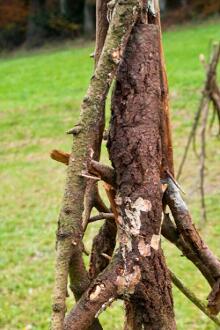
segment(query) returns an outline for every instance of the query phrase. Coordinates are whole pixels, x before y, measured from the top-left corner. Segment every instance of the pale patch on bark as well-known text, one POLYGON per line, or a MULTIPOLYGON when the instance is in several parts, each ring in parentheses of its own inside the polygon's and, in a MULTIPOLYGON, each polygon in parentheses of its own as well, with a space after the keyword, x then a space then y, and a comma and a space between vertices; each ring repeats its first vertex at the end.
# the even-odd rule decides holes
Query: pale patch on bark
POLYGON ((115 199, 115 203, 119 206, 123 205, 122 204, 122 200, 123 202, 122 198, 122 196, 121 198, 118 194, 115 199))
MULTIPOLYGON (((122 225, 123 223, 123 218, 120 216, 118 216, 118 220, 117 218, 119 224, 122 225)), ((118 214, 120 211, 121 210, 118 210, 118 214)))
POLYGON ((170 196, 170 198, 174 201, 175 205, 175 208, 179 209, 179 212, 188 212, 188 209, 186 204, 183 200, 180 193, 179 189, 169 177, 168 181, 168 185, 167 192, 170 196))
POLYGON ((106 310, 106 308, 110 306, 114 300, 114 299, 112 296, 107 302, 103 304, 97 313, 96 312, 95 318, 99 318, 98 317, 102 312, 106 310))
POLYGON ((145 256, 143 257, 150 256, 151 254, 151 246, 148 244, 146 244, 144 239, 142 238, 141 238, 138 244, 138 249, 140 253, 140 255, 145 256))
POLYGON ((161 187, 162 193, 163 193, 167 190, 168 186, 169 185, 165 183, 163 184, 162 182, 161 187))
POLYGON ((112 55, 112 59, 114 63, 118 64, 120 61, 122 54, 122 50, 119 48, 115 49, 114 49, 111 55, 112 55))
POLYGON ((151 239, 151 243, 150 245, 154 250, 158 250, 160 245, 160 241, 161 235, 156 235, 154 233, 151 239))
POLYGON ((140 232, 141 225, 141 221, 140 216, 141 216, 141 212, 148 212, 151 210, 152 206, 151 202, 148 200, 144 200, 144 199, 140 197, 133 203, 130 198, 126 197, 124 201, 126 202, 125 213, 127 217, 130 221, 129 226, 126 227, 130 227, 126 229, 129 231, 130 231, 133 236, 138 236, 140 232))
POLYGON ((133 272, 123 276, 118 276, 116 280, 116 282, 118 286, 118 293, 121 294, 133 294, 135 290, 136 285, 138 284, 141 279, 141 274, 140 267, 138 266, 134 266, 133 268, 133 272))
POLYGON ((92 293, 91 293, 89 298, 91 299, 89 300, 96 300, 100 294, 103 289, 105 288, 104 284, 101 284, 97 285, 92 293))

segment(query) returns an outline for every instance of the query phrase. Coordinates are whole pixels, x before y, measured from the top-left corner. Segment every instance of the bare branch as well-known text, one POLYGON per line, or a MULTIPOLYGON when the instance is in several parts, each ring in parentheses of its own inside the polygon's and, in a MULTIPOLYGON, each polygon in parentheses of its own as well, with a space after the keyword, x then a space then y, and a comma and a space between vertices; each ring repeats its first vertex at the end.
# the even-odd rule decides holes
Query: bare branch
POLYGON ((220 309, 220 277, 216 282, 211 292, 208 297, 208 308, 211 313, 215 315, 217 315, 219 313, 220 309))
POLYGON ((176 224, 178 230, 182 235, 185 241, 189 244, 191 248, 199 257, 204 264, 209 268, 212 273, 214 279, 220 278, 220 262, 216 256, 210 251, 208 247, 202 240, 198 232, 192 222, 190 214, 186 205, 181 196, 177 187, 173 184, 172 180, 168 179, 168 187, 164 195, 164 197, 171 211, 176 224))
POLYGON ((214 278, 212 273, 208 267, 207 269, 207 265, 203 263, 203 262, 198 256, 196 252, 192 250, 191 246, 185 241, 182 235, 178 231, 175 224, 172 221, 169 216, 169 214, 165 214, 162 226, 162 234, 166 239, 172 243, 182 252, 183 256, 184 256, 192 262, 200 271, 206 279, 212 288, 215 282, 215 278, 214 278))
POLYGON ((204 224, 207 220, 206 212, 205 193, 204 187, 205 173, 205 169, 206 149, 206 128, 208 119, 209 103, 207 103, 205 108, 203 109, 202 120, 201 139, 201 144, 200 163, 200 186, 201 202, 201 206, 202 224, 204 224))
POLYGON ((215 89, 216 81, 216 70, 220 55, 220 43, 217 43, 213 44, 213 49, 207 69, 205 85, 202 92, 202 96, 198 109, 197 113, 196 113, 192 128, 190 133, 188 139, 184 152, 179 168, 177 175, 177 180, 180 178, 187 156, 190 146, 193 140, 195 141, 195 138, 198 125, 202 112, 207 110, 205 110, 208 106, 210 99, 211 98, 213 98, 213 90, 215 89))
POLYGON ((95 222, 96 221, 105 219, 108 220, 115 220, 114 215, 113 213, 99 213, 98 215, 94 216, 89 219, 89 223, 95 222))
POLYGON ((87 330, 90 325, 94 319, 99 315, 99 311, 102 310, 104 305, 108 305, 108 301, 113 301, 118 295, 117 277, 120 272, 121 263, 116 256, 112 261, 110 265, 104 270, 90 286, 80 299, 75 306, 67 316, 65 322, 64 330, 87 330))
POLYGON ((205 314, 216 324, 219 326, 220 326, 220 320, 216 317, 212 315, 206 306, 201 300, 197 298, 193 292, 192 292, 187 288, 184 285, 176 276, 175 274, 170 271, 171 278, 173 283, 188 299, 195 305, 205 314))
POLYGON ((63 203, 58 222, 58 234, 64 238, 57 243, 56 269, 53 301, 52 322, 52 330, 62 330, 65 313, 66 309, 65 304, 69 265, 73 251, 72 241, 78 243, 82 240, 83 234, 83 227, 81 221, 84 207, 83 205, 86 186, 86 180, 80 176, 87 161, 90 150, 96 151, 100 149, 100 143, 103 133, 103 126, 104 104, 118 64, 111 59, 111 54, 117 49, 122 53, 127 42, 129 35, 138 15, 139 8, 137 0, 131 0, 128 2, 117 2, 113 15, 106 39, 105 44, 94 75, 91 79, 87 94, 82 103, 80 121, 82 125, 82 131, 75 137, 69 163, 63 203), (70 235, 64 236, 66 232, 70 235))
POLYGON ((62 163, 66 165, 70 164, 69 163, 70 154, 64 152, 59 150, 52 150, 50 154, 50 156, 52 159, 62 163))
POLYGON ((115 172, 112 167, 106 165, 96 161, 92 160, 89 165, 89 172, 93 174, 97 175, 104 181, 109 184, 113 187, 116 187, 116 179, 115 172))

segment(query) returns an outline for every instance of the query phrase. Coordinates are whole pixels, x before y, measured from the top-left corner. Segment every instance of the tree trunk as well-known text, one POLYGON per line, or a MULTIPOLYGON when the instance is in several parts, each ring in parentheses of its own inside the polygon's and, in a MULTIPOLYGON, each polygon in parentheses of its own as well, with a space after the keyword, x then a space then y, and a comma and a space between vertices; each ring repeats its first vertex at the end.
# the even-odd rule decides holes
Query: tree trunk
POLYGON ((95 5, 90 2, 92 1, 88 0, 85 0, 84 9, 84 23, 83 27, 84 33, 86 37, 94 37, 95 35, 95 5))
POLYGON ((160 133, 162 105, 160 52, 160 33, 159 26, 139 24, 134 29, 118 72, 117 79, 112 101, 112 118, 108 146, 112 163, 116 171, 116 184, 118 188, 116 200, 119 212, 118 223, 118 228, 121 253, 124 263, 123 275, 124 281, 124 286, 121 294, 127 302, 127 320, 126 329, 176 329, 174 317, 170 278, 160 245, 162 218, 162 194, 160 180, 162 157, 162 150, 160 133), (136 284, 134 279, 140 271, 140 279, 136 284))
POLYGON ((45 5, 46 1, 44 0, 31 0, 29 6, 29 14, 27 31, 26 42, 28 47, 36 47, 42 45, 43 41, 45 37, 44 21, 45 15, 45 5))
POLYGON ((67 6, 67 0, 60 0, 60 11, 61 15, 65 16, 66 15, 68 11, 67 6))

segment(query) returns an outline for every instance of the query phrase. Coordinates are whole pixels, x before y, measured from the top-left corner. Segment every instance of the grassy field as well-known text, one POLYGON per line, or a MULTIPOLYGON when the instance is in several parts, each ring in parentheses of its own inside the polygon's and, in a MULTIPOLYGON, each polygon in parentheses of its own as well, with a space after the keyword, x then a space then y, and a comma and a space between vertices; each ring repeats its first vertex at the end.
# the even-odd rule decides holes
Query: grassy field
MULTIPOLYGON (((56 221, 62 199, 65 177, 65 167, 49 160, 49 151, 54 148, 69 151, 71 146, 71 138, 65 135, 65 131, 77 121, 81 100, 84 94, 93 69, 93 63, 89 56, 93 49, 93 44, 81 46, 68 45, 61 49, 45 49, 32 53, 20 53, 0 58, 0 129, 1 133, 0 154, 1 158, 0 215, 0 329, 8 330, 23 329, 47 329, 50 319, 50 310, 54 273, 56 221)), ((180 28, 164 33, 164 41, 170 89, 176 167, 178 166, 199 100, 204 77, 204 71, 198 59, 200 53, 208 54, 212 40, 220 40, 220 21, 180 28)), ((220 141, 214 134, 210 134, 208 140, 206 184, 208 215, 208 222, 201 230, 202 236, 220 258, 220 224, 219 220, 220 210, 220 141)), ((164 248, 169 267, 201 298, 205 300, 209 291, 208 285, 190 263, 186 261, 174 247, 163 241, 164 248)), ((174 288, 175 310, 179 330, 213 330, 215 326, 174 288)), ((196 157, 191 153, 185 168, 181 183, 187 193, 185 197, 191 209, 195 222, 199 225, 200 211, 198 192, 198 170, 196 157)), ((123 328, 122 307, 118 302, 100 317, 105 330, 118 330, 123 328)), ((92 224, 86 234, 85 244, 88 248, 97 229, 97 225, 92 224)), ((103 158, 107 159, 106 148, 103 144, 103 158)))

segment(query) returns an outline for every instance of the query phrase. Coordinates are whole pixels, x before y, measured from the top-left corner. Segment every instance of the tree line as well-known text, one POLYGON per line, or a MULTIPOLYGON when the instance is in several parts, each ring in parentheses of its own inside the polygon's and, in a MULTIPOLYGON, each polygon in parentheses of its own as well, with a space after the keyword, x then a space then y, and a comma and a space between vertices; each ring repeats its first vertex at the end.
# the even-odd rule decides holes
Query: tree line
MULTIPOLYGON (((96 0, 6 0, 8 1, 0 0, 0 49, 10 49, 25 43, 26 47, 36 47, 41 45, 46 41, 53 39, 63 39, 68 38, 73 39, 83 34, 88 37, 93 37, 95 34, 96 0)), ((187 0, 160 0, 161 10, 163 14, 165 23, 173 23, 189 19, 197 15, 204 17, 220 11, 220 2, 213 0, 195 0, 191 1, 187 0)))

